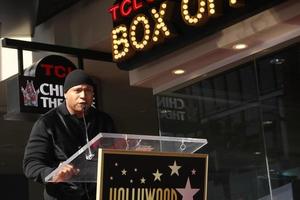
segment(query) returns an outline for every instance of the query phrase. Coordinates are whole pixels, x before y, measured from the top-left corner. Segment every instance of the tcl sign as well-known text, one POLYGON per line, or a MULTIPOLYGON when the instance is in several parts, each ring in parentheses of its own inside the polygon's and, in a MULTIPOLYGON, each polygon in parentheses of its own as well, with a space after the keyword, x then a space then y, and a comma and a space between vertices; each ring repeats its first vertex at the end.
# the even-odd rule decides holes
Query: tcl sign
POLYGON ((110 14, 111 13, 113 21, 117 21, 120 17, 126 17, 147 5, 148 4, 150 4, 154 2, 154 0, 147 0, 143 1, 133 0, 124 0, 120 2, 122 3, 117 3, 112 6, 109 10, 110 14))
POLYGON ((60 65, 46 64, 42 64, 40 65, 43 70, 44 70, 44 74, 49 77, 53 76, 59 78, 65 78, 67 74, 71 72, 73 69, 73 67, 68 67, 60 65))

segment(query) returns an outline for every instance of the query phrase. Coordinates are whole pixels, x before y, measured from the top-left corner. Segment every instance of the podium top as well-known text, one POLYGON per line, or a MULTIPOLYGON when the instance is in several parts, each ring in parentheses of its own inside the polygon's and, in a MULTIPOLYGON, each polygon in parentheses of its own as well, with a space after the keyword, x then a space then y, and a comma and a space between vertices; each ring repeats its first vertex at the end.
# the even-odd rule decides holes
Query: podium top
POLYGON ((72 164, 75 168, 79 169, 80 173, 65 182, 96 182, 97 176, 97 157, 98 148, 107 149, 127 150, 132 151, 143 151, 166 152, 171 152, 194 153, 202 147, 208 143, 206 139, 191 138, 175 137, 140 135, 127 134, 113 133, 100 133, 96 136, 64 162, 61 165, 48 175, 45 179, 46 182, 52 182, 53 176, 67 164, 72 164))

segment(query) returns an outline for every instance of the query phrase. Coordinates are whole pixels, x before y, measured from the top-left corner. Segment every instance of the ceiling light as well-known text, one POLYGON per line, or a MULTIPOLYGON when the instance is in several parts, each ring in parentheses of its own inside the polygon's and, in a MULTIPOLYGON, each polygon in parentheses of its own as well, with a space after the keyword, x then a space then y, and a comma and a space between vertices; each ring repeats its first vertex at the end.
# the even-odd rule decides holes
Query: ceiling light
POLYGON ((279 65, 284 63, 285 61, 285 59, 281 58, 273 58, 275 59, 271 59, 270 62, 272 64, 274 64, 279 65))
POLYGON ((244 49, 248 47, 246 44, 240 43, 235 45, 231 48, 238 50, 244 49))
POLYGON ((263 125, 269 125, 273 124, 273 121, 267 120, 269 121, 263 121, 263 125))
POLYGON ((181 69, 175 69, 177 70, 173 70, 172 73, 176 75, 181 75, 185 73, 185 70, 181 69))

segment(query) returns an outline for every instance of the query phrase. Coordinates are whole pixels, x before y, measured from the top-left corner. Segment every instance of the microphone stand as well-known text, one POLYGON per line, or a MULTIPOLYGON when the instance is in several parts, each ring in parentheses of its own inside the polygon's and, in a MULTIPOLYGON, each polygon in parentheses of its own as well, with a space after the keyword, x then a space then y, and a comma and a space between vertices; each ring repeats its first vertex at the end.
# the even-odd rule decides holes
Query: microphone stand
POLYGON ((87 127, 85 116, 85 113, 87 109, 86 109, 87 107, 85 106, 83 115, 83 119, 85 130, 85 135, 87 146, 88 153, 87 151, 86 156, 86 160, 92 160, 92 158, 96 155, 92 153, 91 148, 89 144, 88 132, 87 127))

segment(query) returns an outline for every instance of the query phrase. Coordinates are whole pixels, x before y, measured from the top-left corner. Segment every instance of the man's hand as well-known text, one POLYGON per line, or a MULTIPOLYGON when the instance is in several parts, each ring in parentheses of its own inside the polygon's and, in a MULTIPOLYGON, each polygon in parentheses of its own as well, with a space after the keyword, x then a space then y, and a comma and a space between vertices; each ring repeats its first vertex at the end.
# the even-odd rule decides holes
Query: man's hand
POLYGON ((68 180, 75 175, 77 175, 78 174, 80 170, 75 168, 74 166, 70 164, 67 164, 65 165, 58 171, 56 175, 54 175, 52 180, 54 183, 65 182, 67 180, 68 180))

